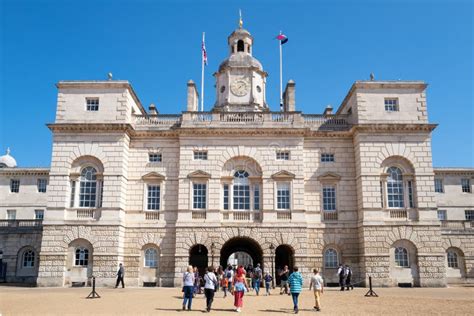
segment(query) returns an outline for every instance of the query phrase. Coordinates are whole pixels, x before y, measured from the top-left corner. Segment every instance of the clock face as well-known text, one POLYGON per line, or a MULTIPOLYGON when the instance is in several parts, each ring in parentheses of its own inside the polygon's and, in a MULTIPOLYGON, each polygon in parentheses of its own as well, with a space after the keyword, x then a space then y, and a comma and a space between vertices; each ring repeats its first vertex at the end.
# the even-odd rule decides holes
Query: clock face
POLYGON ((239 79, 234 81, 233 81, 230 86, 231 91, 234 95, 239 96, 245 96, 249 91, 249 85, 247 81, 243 79, 239 79))

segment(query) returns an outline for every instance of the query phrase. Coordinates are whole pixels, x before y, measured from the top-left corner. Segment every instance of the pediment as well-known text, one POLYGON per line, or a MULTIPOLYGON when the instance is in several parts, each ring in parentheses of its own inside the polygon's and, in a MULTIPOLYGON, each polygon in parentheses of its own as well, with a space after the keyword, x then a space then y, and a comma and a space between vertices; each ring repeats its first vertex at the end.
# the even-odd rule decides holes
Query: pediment
POLYGON ((211 174, 208 173, 201 170, 196 170, 198 171, 190 172, 192 173, 188 174, 188 178, 207 178, 205 179, 211 178, 211 174))
POLYGON ((274 179, 293 179, 295 178, 295 174, 292 173, 285 170, 283 170, 276 173, 271 176, 274 179))
POLYGON ((165 176, 162 175, 162 174, 155 172, 150 172, 143 176, 142 175, 142 180, 147 181, 161 181, 165 180, 165 176))
POLYGON ((318 180, 321 181, 339 181, 341 178, 341 176, 335 173, 331 172, 327 172, 317 177, 318 180))

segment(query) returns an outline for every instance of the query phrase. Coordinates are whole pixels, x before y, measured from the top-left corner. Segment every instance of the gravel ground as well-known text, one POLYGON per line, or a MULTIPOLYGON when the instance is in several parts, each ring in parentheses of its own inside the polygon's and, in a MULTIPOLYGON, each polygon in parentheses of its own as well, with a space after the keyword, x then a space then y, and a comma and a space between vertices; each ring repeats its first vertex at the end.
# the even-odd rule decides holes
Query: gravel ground
MULTIPOLYGON (((193 301, 193 311, 181 311, 182 302, 180 289, 172 288, 127 288, 123 289, 101 288, 96 289, 102 298, 96 299, 85 299, 91 288, 34 288, 0 287, 0 315, 177 315, 181 314, 190 315, 200 315, 204 312, 205 302, 203 295, 199 295, 193 301)), ((300 297, 300 315, 434 315, 474 315, 474 287, 453 287, 451 288, 388 288, 374 289, 380 297, 363 297, 368 290, 364 288, 357 288, 352 291, 341 292, 334 288, 327 288, 322 297, 322 312, 313 311, 314 298, 310 290, 305 290, 300 297)), ((252 291, 244 296, 244 305, 241 315, 276 315, 293 314, 291 297, 286 295, 278 295, 278 290, 273 290, 273 296, 257 296, 252 291)), ((238 314, 233 310, 233 297, 222 298, 223 292, 218 292, 214 301, 212 315, 234 315, 238 314)))

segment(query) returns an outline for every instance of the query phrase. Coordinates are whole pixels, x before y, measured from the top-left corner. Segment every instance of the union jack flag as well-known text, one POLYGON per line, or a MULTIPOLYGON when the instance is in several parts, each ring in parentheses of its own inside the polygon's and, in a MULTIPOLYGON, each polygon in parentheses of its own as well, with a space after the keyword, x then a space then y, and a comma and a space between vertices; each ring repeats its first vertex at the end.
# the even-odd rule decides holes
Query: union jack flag
POLYGON ((208 63, 207 58, 207 53, 204 40, 202 42, 202 58, 205 65, 209 64, 208 63))

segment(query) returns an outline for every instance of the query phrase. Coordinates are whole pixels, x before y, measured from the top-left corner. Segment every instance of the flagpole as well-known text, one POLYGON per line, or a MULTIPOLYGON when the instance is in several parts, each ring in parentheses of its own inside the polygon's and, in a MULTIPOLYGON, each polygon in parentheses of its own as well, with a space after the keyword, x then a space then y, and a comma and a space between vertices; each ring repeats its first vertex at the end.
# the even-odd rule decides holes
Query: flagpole
MULTIPOLYGON (((280 109, 282 112, 283 108, 283 100, 282 83, 282 44, 280 39, 278 42, 279 46, 280 58, 280 109)), ((280 36, 282 34, 281 30, 280 32, 280 36)))
MULTIPOLYGON (((201 84, 201 112, 205 111, 204 110, 204 104, 203 106, 204 100, 204 52, 202 48, 201 47, 202 65, 201 84)), ((205 32, 203 32, 202 39, 202 45, 204 45, 205 37, 205 32)))

